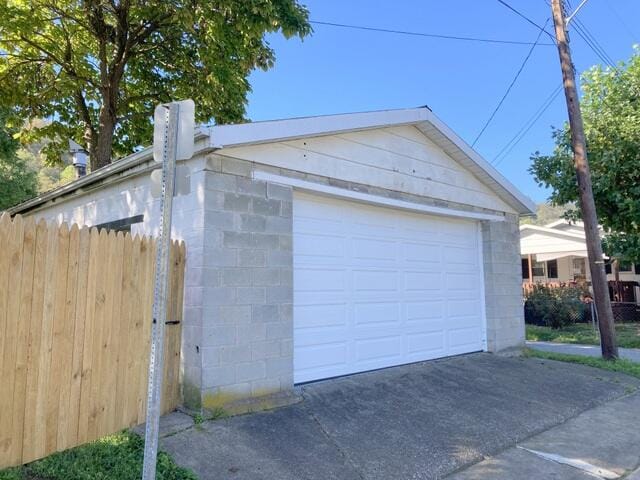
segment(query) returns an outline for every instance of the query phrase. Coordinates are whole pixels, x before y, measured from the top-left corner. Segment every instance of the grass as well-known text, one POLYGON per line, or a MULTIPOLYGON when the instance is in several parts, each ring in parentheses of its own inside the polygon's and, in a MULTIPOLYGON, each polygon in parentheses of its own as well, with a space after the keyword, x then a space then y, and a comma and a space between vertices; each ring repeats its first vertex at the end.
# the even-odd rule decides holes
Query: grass
MULTIPOLYGON (((581 344, 599 345, 599 339, 598 332, 594 330, 591 324, 574 324, 560 329, 531 325, 526 325, 526 339, 532 341, 543 341, 564 343, 581 344)), ((619 323, 615 325, 617 342, 619 347, 628 348, 640 348, 640 323, 619 323)))
POLYGON ((598 357, 590 357, 586 356, 562 354, 550 352, 541 351, 528 348, 525 348, 523 352, 524 357, 545 359, 580 364, 615 372, 621 373, 640 378, 640 363, 633 362, 625 359, 620 359, 608 361, 598 357))
MULTIPOLYGON (((115 435, 108 436, 94 442, 61 452, 53 454, 47 457, 24 466, 0 471, 0 480, 125 480, 137 480, 141 479, 144 444, 144 440, 132 432, 123 432, 115 435)), ((159 452, 157 466, 157 479, 168 480, 197 480, 196 476, 188 470, 176 465, 169 455, 163 452, 159 452)))

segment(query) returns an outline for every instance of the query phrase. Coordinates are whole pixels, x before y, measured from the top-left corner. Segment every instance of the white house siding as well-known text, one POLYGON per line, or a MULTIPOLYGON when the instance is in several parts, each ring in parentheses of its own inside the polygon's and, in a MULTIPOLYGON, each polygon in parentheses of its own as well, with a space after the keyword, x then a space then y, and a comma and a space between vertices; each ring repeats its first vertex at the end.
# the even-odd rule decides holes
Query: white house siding
POLYGON ((536 254, 560 252, 570 252, 583 251, 587 248, 584 240, 578 238, 572 239, 562 235, 556 237, 551 234, 532 232, 534 233, 523 233, 521 239, 521 251, 523 255, 530 254, 536 254))
POLYGON ((226 156, 272 166, 381 188, 504 212, 515 213, 507 204, 469 172, 462 167, 413 126, 402 126, 258 145, 224 149, 220 153, 226 156))
MULTIPOLYGON (((582 258, 585 262, 586 281, 591 282, 591 277, 587 258, 583 257, 566 256, 557 259, 558 273, 558 278, 549 278, 547 275, 543 276, 534 276, 533 281, 535 283, 539 283, 556 282, 565 283, 574 281, 574 277, 573 260, 576 258, 582 258)), ((629 281, 640 282, 640 276, 631 271, 632 272, 619 272, 619 281, 629 281)), ((611 274, 607 274, 607 280, 611 281, 615 280, 615 275, 611 274)), ((528 255, 523 255, 522 258, 528 258, 528 255)), ((535 255, 532 256, 535 262, 535 255)), ((526 282, 527 278, 522 280, 526 282)))

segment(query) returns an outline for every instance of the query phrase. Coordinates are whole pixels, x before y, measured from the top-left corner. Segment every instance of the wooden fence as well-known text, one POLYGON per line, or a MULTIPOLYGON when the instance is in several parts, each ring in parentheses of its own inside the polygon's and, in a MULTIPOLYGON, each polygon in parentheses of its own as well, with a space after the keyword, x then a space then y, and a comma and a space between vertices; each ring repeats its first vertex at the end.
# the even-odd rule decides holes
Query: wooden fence
MULTIPOLYGON (((103 230, 53 225, 4 214, 0 219, 0 468, 22 464, 143 422, 146 411, 147 373, 149 353, 155 266, 155 241, 149 238, 103 230)), ((173 410, 180 401, 179 373, 180 363, 181 324, 182 310, 185 251, 184 243, 173 242, 171 253, 172 264, 168 305, 168 320, 173 321, 166 329, 163 411, 173 410)))

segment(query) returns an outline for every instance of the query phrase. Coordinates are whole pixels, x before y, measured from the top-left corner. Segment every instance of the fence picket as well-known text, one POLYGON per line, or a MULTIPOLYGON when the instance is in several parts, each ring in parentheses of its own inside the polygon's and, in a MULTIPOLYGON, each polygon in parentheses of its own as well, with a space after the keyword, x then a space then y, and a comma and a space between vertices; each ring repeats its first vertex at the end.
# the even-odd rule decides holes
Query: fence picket
POLYGON ((10 458, 12 464, 20 461, 22 457, 22 448, 24 425, 24 407, 26 400, 26 395, 30 325, 30 319, 33 296, 34 264, 36 233, 36 226, 33 218, 28 218, 25 222, 22 243, 22 269, 19 299, 19 306, 18 329, 16 343, 16 362, 13 398, 13 403, 10 411, 13 412, 11 440, 12 439, 10 458))
POLYGON ((22 462, 26 463, 39 458, 36 447, 36 443, 38 436, 38 429, 43 426, 38 422, 37 413, 38 405, 40 384, 39 373, 40 369, 39 359, 43 343, 43 323, 46 261, 46 255, 49 233, 46 223, 42 220, 36 225, 36 242, 34 252, 34 274, 31 310, 31 317, 29 323, 29 341, 27 353, 27 384, 25 397, 22 462))
POLYGON ((2 415, 0 419, 0 461, 8 462, 13 451, 12 442, 12 426, 13 416, 4 414, 11 412, 13 401, 13 390, 15 378, 16 362, 16 349, 19 323, 20 291, 22 272, 22 251, 24 224, 23 219, 19 218, 12 223, 6 242, 2 247, 9 257, 8 268, 8 297, 6 301, 6 326, 4 330, 4 344, 2 362, 2 384, 10 387, 11 392, 7 395, 0 395, 0 411, 2 415))
MULTIPOLYGON (((72 447, 144 421, 156 251, 155 241, 149 238, 66 225, 49 225, 45 222, 17 216, 12 219, 6 214, 0 218, 0 374, 3 393, 0 397, 0 468, 27 463, 57 451, 72 447)), ((179 387, 181 324, 174 324, 167 328, 163 411, 174 409, 181 400, 179 387)), ((181 321, 185 257, 184 244, 172 242, 169 304, 170 320, 181 321)))

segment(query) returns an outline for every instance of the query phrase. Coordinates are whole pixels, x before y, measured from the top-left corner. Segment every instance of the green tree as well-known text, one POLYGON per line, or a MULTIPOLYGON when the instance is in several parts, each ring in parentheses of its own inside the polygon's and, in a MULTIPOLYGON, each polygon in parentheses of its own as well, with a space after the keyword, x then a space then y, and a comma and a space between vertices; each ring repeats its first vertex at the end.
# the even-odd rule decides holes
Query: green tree
POLYGON ((110 164, 112 157, 129 154, 152 137, 152 110, 157 103, 189 97, 197 102, 197 121, 225 123, 243 120, 247 95, 251 87, 246 77, 256 68, 268 69, 274 64, 275 56, 264 35, 271 32, 281 32, 287 38, 297 35, 302 38, 311 32, 306 8, 290 0, 4 0, 0 17, 0 101, 16 110, 21 120, 43 118, 50 120, 39 128, 23 129, 23 143, 31 143, 43 138, 49 139, 43 151, 50 163, 58 162, 70 138, 85 146, 90 155, 90 168, 94 169, 110 164))
POLYGON ((543 226, 560 219, 564 218, 567 211, 571 210, 574 206, 570 205, 563 205, 559 206, 548 203, 541 203, 537 205, 535 217, 525 217, 521 219, 520 224, 530 224, 539 226, 543 226))
MULTIPOLYGON (((594 67, 582 75, 582 112, 584 120, 589 162, 592 176, 594 196, 600 223, 605 230, 606 236, 603 246, 608 255, 626 261, 640 261, 640 50, 636 49, 635 53, 627 63, 619 65, 616 70, 594 67)), ((562 129, 554 129, 553 136, 556 145, 552 155, 542 155, 537 151, 532 157, 531 172, 538 183, 552 189, 550 200, 553 205, 562 205, 572 202, 578 204, 579 198, 570 139, 569 126, 565 125, 562 129)), ((566 215, 579 219, 580 210, 573 208, 566 215)))
POLYGON ((0 110, 0 211, 16 204, 37 194, 37 179, 36 172, 30 168, 27 162, 18 156, 18 152, 19 144, 14 137, 16 131, 6 126, 6 121, 9 115, 7 111, 0 110))

